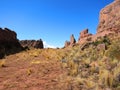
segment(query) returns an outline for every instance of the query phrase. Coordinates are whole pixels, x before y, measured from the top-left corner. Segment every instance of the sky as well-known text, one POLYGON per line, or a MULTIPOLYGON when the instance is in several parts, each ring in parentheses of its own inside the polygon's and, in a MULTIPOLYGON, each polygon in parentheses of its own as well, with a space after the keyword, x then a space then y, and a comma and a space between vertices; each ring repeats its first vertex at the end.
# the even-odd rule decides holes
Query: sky
POLYGON ((70 40, 70 35, 73 34, 74 34, 76 40, 78 40, 80 32, 85 29, 88 28, 90 33, 94 34, 96 33, 96 29, 99 21, 99 13, 101 9, 110 3, 114 1, 115 0, 0 0, 0 27, 2 28, 6 27, 12 30, 13 30, 17 33, 17 37, 19 40, 32 39, 39 40, 37 39, 42 39, 45 45, 45 47, 53 47, 51 48, 58 47, 63 47, 66 40, 70 40))

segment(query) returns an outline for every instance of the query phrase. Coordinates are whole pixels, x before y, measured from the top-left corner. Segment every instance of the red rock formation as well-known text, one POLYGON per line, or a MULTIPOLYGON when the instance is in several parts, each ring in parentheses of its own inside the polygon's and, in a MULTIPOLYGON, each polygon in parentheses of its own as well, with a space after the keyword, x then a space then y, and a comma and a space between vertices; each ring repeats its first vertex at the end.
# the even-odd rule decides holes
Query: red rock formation
POLYGON ((78 43, 83 43, 89 40, 90 40, 90 39, 92 35, 93 34, 88 33, 88 29, 86 29, 80 32, 80 36, 78 40, 78 43))
POLYGON ((86 37, 87 34, 88 36, 88 29, 86 29, 81 32, 80 33, 80 38, 82 38, 86 37))
POLYGON ((70 38, 70 46, 74 46, 76 42, 76 41, 73 34, 72 34, 70 38))
POLYGON ((15 53, 21 51, 23 49, 19 42, 17 38, 17 34, 13 31, 7 28, 2 29, 1 27, 0 30, 0 58, 4 57, 4 55, 7 55, 15 53))
POLYGON ((41 40, 21 40, 20 43, 23 47, 34 48, 38 48, 36 49, 40 48, 40 49, 44 48, 43 43, 44 42, 40 39, 41 40))
MULTIPOLYGON (((120 35, 120 0, 115 0, 114 2, 108 5, 100 11, 99 24, 98 23, 97 33, 93 35, 89 33, 88 34, 88 29, 86 29, 80 32, 80 36, 78 40, 78 44, 83 44, 83 43, 95 41, 97 38, 107 36, 111 36, 109 37, 113 36, 112 37, 116 35, 120 35)), ((102 46, 103 45, 99 46, 102 47, 102 46)), ((71 46, 71 43, 70 44, 71 46)))
POLYGON ((88 29, 86 29, 80 32, 80 38, 83 38, 91 36, 93 34, 88 33, 88 29))
POLYGON ((69 47, 67 46, 73 47, 76 43, 76 41, 73 34, 70 36, 70 42, 68 41, 65 42, 65 47, 69 47))
POLYGON ((3 28, 5 29, 0 28, 0 43, 3 42, 7 42, 5 41, 11 42, 15 42, 17 39, 17 34, 13 31, 12 31, 7 28, 3 28))
POLYGON ((120 0, 115 0, 115 1, 104 8, 100 11, 99 25, 98 26, 97 33, 100 33, 105 31, 118 32, 120 31, 120 0))
POLYGON ((65 41, 65 48, 69 46, 70 46, 70 42, 69 41, 65 41))
POLYGON ((120 0, 115 0, 114 2, 108 5, 100 11, 100 15, 99 22, 98 26, 97 33, 94 35, 88 33, 88 29, 82 31, 80 34, 79 41, 78 39, 79 44, 83 43, 90 40, 94 41, 99 37, 109 36, 114 34, 117 33, 117 34, 120 33, 120 0))

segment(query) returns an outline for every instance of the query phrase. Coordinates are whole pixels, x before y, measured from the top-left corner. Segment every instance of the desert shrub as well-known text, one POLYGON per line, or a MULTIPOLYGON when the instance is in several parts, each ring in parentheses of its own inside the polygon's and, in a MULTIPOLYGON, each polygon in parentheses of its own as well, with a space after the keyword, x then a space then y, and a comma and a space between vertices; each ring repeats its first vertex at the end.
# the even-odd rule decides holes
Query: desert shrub
POLYGON ((36 49, 32 50, 29 52, 29 54, 30 56, 34 57, 38 57, 40 55, 40 51, 36 49))
POLYGON ((90 60, 93 60, 94 61, 98 59, 97 55, 95 54, 94 54, 90 56, 90 60))
MULTIPOLYGON (((116 67, 110 70, 110 71, 103 68, 100 69, 99 74, 99 83, 100 83, 105 87, 113 88, 118 88, 120 85, 120 67, 119 69, 120 65, 120 62, 116 67)), ((115 89, 115 90, 116 90, 117 89, 115 89)))
POLYGON ((110 46, 110 47, 106 52, 105 54, 106 56, 112 58, 110 59, 114 59, 114 58, 119 60, 120 58, 120 45, 116 43, 114 43, 114 44, 110 46))
POLYGON ((115 68, 119 62, 117 59, 113 59, 109 61, 109 62, 111 69, 115 68))
POLYGON ((90 65, 90 73, 92 74, 97 73, 98 75, 99 71, 99 67, 98 62, 92 62, 90 65))
POLYGON ((78 71, 79 67, 78 63, 73 63, 75 62, 71 60, 67 62, 68 68, 69 68, 68 73, 68 75, 73 76, 77 76, 78 75, 78 71))
POLYGON ((84 83, 87 89, 93 89, 95 86, 95 82, 94 82, 90 80, 85 80, 84 83))
MULTIPOLYGON (((84 78, 80 78, 80 77, 78 77, 75 79, 76 82, 79 86, 83 86, 83 87, 81 87, 81 89, 77 89, 77 90, 96 90, 94 89, 96 85, 96 83, 91 80, 90 79, 89 77, 88 80, 84 78), (84 88, 84 89, 82 89, 82 88, 84 88)), ((76 89, 75 90, 76 90, 76 89)))
POLYGON ((100 69, 99 75, 99 79, 100 83, 106 87, 112 87, 113 85, 113 74, 107 70, 106 69, 102 69, 101 71, 100 69))
POLYGON ((105 43, 106 46, 111 44, 110 39, 106 36, 102 38, 101 42, 105 43))
POLYGON ((116 88, 120 86, 120 63, 118 63, 118 65, 112 70, 114 79, 113 87, 116 88))
POLYGON ((110 39, 106 36, 102 37, 101 37, 94 42, 92 44, 96 46, 100 44, 104 43, 106 46, 111 44, 110 41, 110 39))

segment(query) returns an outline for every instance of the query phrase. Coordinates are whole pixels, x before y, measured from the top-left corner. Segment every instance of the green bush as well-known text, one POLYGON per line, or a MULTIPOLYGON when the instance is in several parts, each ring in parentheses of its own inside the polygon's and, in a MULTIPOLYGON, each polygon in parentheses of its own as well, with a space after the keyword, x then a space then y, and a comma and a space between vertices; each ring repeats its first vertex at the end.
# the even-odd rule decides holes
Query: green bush
POLYGON ((97 46, 98 45, 104 43, 106 45, 110 45, 111 44, 109 38, 106 36, 102 37, 101 37, 94 42, 93 41, 93 45, 97 46))

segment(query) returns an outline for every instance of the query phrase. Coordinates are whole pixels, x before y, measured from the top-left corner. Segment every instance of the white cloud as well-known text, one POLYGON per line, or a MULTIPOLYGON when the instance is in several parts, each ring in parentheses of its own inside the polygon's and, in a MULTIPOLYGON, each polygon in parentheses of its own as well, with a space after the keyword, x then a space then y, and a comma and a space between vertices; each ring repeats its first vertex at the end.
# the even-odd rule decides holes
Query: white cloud
POLYGON ((45 48, 57 48, 54 46, 49 44, 45 41, 43 41, 44 47, 45 48))

